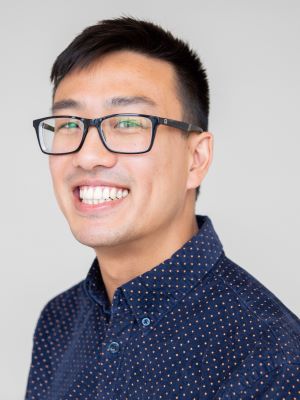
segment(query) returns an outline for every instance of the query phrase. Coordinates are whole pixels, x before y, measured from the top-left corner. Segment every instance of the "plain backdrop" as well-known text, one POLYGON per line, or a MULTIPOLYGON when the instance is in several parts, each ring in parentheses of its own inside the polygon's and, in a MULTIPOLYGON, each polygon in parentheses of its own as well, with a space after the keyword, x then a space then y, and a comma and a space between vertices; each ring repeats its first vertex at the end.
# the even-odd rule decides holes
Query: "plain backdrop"
POLYGON ((203 185, 197 206, 197 213, 209 215, 229 257, 257 278, 277 296, 296 314, 300 312, 299 289, 299 262, 300 200, 299 196, 300 136, 299 124, 300 62, 300 0, 259 0, 133 1, 74 0, 70 1, 28 1, 0 1, 1 60, 0 65, 1 88, 0 92, 1 118, 1 263, 0 292, 1 330, 0 353, 1 372, 0 398, 4 400, 16 400, 24 397, 31 356, 33 332, 40 312, 47 301, 84 278, 87 273, 94 255, 92 250, 84 247, 75 241, 55 202, 48 167, 47 157, 40 153, 32 126, 32 119, 48 115, 51 103, 50 68, 56 57, 85 27, 101 19, 125 15, 149 19, 160 24, 185 40, 198 52, 208 72, 211 89, 210 129, 215 135, 214 161, 203 185))

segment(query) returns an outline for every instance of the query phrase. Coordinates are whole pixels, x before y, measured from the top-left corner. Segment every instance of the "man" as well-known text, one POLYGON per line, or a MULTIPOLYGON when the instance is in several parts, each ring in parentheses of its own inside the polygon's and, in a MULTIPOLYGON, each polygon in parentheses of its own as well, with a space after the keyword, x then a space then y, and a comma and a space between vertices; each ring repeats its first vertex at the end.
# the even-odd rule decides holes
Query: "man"
POLYGON ((36 328, 26 399, 83 399, 295 399, 300 398, 299 368, 300 330, 299 319, 259 282, 225 256, 221 243, 208 216, 195 216, 195 202, 198 191, 212 161, 213 137, 208 129, 209 92, 206 74, 198 57, 186 44, 154 24, 129 18, 102 21, 84 31, 57 57, 50 76, 54 84, 52 116, 33 121, 41 150, 48 155, 55 193, 60 207, 76 239, 95 250, 96 257, 85 280, 51 300, 43 309, 36 328))

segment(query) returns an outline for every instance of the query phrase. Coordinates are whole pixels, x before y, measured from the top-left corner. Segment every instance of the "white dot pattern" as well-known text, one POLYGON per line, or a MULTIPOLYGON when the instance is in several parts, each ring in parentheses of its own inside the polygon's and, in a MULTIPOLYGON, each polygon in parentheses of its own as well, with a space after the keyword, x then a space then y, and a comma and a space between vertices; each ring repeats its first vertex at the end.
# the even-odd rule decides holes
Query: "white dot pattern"
POLYGON ((26 400, 141 400, 154 399, 205 400, 270 399, 291 400, 300 399, 300 320, 267 289, 246 271, 227 258, 210 220, 207 216, 197 216, 199 232, 170 258, 151 270, 120 286, 116 291, 110 307, 97 260, 93 264, 86 279, 49 301, 42 311, 35 330, 31 365, 26 392, 26 400))

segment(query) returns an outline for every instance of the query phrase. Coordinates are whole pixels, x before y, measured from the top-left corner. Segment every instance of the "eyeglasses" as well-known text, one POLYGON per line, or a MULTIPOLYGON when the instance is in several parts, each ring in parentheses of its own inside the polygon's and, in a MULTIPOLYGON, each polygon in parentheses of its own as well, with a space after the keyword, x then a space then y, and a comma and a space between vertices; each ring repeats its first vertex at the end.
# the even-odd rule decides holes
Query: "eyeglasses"
POLYGON ((142 114, 123 113, 121 114, 114 114, 95 119, 90 119, 73 116, 51 116, 34 120, 33 125, 36 131, 37 136, 40 148, 43 153, 51 155, 64 155, 78 152, 82 147, 88 132, 89 127, 96 127, 102 142, 106 149, 114 153, 129 154, 139 154, 149 152, 153 145, 158 124, 172 127, 187 132, 195 132, 202 133, 203 129, 197 126, 180 121, 154 116, 142 114))

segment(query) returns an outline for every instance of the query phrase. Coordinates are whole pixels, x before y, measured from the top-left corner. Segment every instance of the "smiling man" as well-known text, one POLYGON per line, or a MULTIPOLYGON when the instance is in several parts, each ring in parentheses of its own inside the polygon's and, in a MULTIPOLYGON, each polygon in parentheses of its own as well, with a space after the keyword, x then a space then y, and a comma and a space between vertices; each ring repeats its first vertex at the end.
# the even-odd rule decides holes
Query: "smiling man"
POLYGON ((48 156, 53 183, 57 200, 75 238, 95 250, 96 257, 85 280, 52 299, 43 309, 35 331, 32 360, 26 395, 26 400, 105 399, 296 399, 300 397, 299 370, 299 319, 269 291, 247 272, 227 258, 210 219, 206 216, 195 216, 195 203, 199 189, 212 161, 213 137, 208 128, 209 92, 206 74, 198 57, 186 44, 154 24, 129 18, 102 21, 84 31, 57 57, 50 76, 54 85, 52 115, 34 121, 40 148, 48 156))

